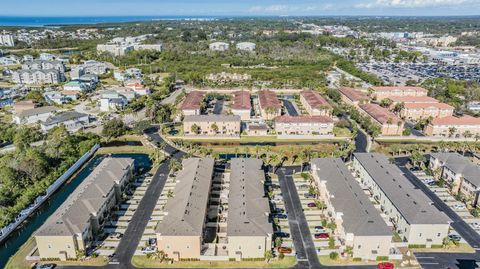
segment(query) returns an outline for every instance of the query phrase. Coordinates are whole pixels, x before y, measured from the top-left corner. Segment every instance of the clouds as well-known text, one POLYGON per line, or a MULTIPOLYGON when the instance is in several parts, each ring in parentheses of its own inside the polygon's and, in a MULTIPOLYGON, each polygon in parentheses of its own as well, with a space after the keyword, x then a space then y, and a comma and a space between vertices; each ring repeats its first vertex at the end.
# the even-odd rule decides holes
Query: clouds
POLYGON ((423 8, 428 7, 451 6, 460 6, 465 4, 468 2, 472 2, 475 0, 375 0, 368 2, 360 3, 355 5, 355 8, 363 9, 364 8, 368 9, 381 7, 386 8, 384 7, 391 8, 423 8))

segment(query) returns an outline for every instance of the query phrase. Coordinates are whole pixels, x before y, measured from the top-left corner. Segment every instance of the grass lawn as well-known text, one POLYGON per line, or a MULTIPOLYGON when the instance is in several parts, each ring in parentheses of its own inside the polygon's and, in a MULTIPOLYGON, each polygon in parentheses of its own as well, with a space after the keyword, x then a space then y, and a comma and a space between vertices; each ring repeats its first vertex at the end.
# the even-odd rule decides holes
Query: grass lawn
POLYGON ((475 249, 473 249, 469 244, 463 243, 458 244, 460 245, 450 245, 445 248, 411 248, 409 249, 413 252, 422 252, 449 253, 475 253, 475 249))
POLYGON ((209 268, 286 268, 291 267, 296 264, 296 259, 293 257, 286 257, 282 260, 272 260, 268 263, 264 261, 243 261, 239 262, 235 261, 206 261, 174 262, 173 264, 161 263, 155 260, 149 259, 145 256, 134 256, 132 259, 132 263, 135 267, 142 268, 209 268))
MULTIPOLYGON (((367 261, 369 262, 361 261, 355 261, 351 258, 346 259, 346 260, 339 258, 335 260, 329 259, 331 258, 327 255, 321 255, 323 256, 318 256, 319 260, 322 265, 335 266, 341 266, 352 265, 350 266, 359 265, 376 265, 380 262, 376 261, 367 261)), ((400 263, 397 261, 389 261, 395 264, 396 264, 400 263)))
POLYGON ((144 146, 146 143, 146 139, 142 136, 138 135, 125 135, 114 139, 105 146, 100 148, 97 152, 97 154, 106 154, 113 153, 111 154, 120 153, 139 153, 150 154, 156 151, 152 147, 148 146, 144 146), (144 145, 124 145, 122 144, 126 142, 142 142, 144 145), (121 143, 122 145, 117 145, 121 143))
POLYGON ((208 138, 201 138, 193 136, 192 137, 178 136, 170 136, 166 138, 171 139, 180 139, 202 143, 220 143, 223 141, 227 143, 229 142, 252 143, 274 143, 272 142, 281 143, 287 143, 310 142, 315 142, 324 143, 332 142, 345 141, 349 139, 349 137, 337 137, 329 138, 307 139, 278 139, 275 135, 267 136, 245 136, 245 135, 238 138, 224 138, 218 137, 212 138, 206 137, 208 138))
POLYGON ((30 237, 25 244, 21 246, 17 252, 11 257, 6 265, 5 269, 30 269, 33 262, 27 261, 26 262, 25 258, 32 249, 33 251, 34 243, 34 237, 30 237))

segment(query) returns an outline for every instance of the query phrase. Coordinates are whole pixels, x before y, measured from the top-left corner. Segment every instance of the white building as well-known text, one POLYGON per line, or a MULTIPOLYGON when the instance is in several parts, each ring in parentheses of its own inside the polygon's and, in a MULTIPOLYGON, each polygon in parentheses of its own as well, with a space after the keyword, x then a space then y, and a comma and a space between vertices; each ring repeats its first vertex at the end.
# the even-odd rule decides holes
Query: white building
POLYGON ((241 42, 235 45, 238 50, 249 51, 254 51, 256 48, 256 44, 251 42, 241 42))
POLYGON ((63 77, 62 73, 57 70, 53 69, 46 69, 44 70, 20 70, 12 72, 12 81, 17 84, 57 84, 63 81, 63 77))
POLYGON ((229 49, 229 44, 224 42, 214 42, 209 45, 209 49, 215 51, 225 51, 229 49))
POLYGON ((97 47, 97 51, 100 52, 104 52, 109 53, 115 56, 123 56, 129 52, 134 50, 134 47, 130 45, 114 44, 98 44, 97 47))
POLYGON ((65 103, 69 101, 62 93, 55 91, 49 91, 44 93, 43 94, 43 95, 46 101, 51 104, 58 104, 60 105, 65 103))
POLYGON ((89 115, 83 113, 79 113, 75 111, 65 111, 67 112, 62 112, 55 115, 49 117, 45 122, 41 123, 40 127, 41 127, 42 131, 46 132, 51 129, 62 125, 66 127, 69 132, 74 132, 79 130, 87 126, 90 122, 89 115))
POLYGON ((50 106, 45 106, 47 107, 40 107, 21 111, 21 112, 14 114, 13 119, 13 121, 17 124, 33 124, 46 121, 50 116, 54 115, 54 113, 58 110, 54 107, 50 106))
POLYGON ((45 70, 52 69, 57 70, 60 72, 65 72, 65 66, 61 61, 51 60, 33 60, 35 61, 26 62, 22 65, 22 69, 25 70, 45 70))
POLYGON ((0 33, 0 46, 9 47, 14 47, 15 45, 13 37, 13 35, 9 34, 8 33, 4 31, 1 35, 0 33))

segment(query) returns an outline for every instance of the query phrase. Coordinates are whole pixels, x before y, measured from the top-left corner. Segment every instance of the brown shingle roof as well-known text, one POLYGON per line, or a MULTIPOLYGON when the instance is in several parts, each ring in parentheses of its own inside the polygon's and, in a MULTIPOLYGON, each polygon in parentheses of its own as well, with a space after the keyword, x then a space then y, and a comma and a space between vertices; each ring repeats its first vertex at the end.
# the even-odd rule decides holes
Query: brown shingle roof
POLYGON ((401 122, 401 119, 387 109, 375 104, 364 104, 359 107, 374 119, 382 124, 386 124, 390 119, 392 123, 393 124, 400 122, 401 122))
POLYGON ((239 109, 250 110, 251 108, 251 106, 250 93, 246 91, 238 91, 233 93, 234 94, 234 98, 233 102, 232 109, 239 109))
POLYGON ((282 108, 281 107, 281 104, 276 95, 275 92, 267 90, 262 90, 258 92, 258 94, 260 105, 262 109, 267 109, 265 108, 272 107, 278 109, 282 108))
POLYGON ((300 93, 304 98, 309 105, 313 108, 320 109, 327 108, 331 108, 331 106, 318 92, 311 90, 305 90, 300 93))
POLYGON ((199 91, 193 91, 189 93, 188 93, 181 107, 182 110, 199 109, 200 109, 201 105, 201 103, 204 97, 204 93, 199 91))
POLYGON ((340 89, 339 87, 339 92, 349 99, 354 102, 359 101, 367 100, 369 99, 367 95, 367 94, 353 88, 345 87, 341 87, 340 89))
POLYGON ((296 123, 300 122, 303 123, 333 123, 333 121, 331 118, 324 116, 288 116, 284 115, 286 116, 279 116, 275 118, 275 122, 282 123, 296 123))

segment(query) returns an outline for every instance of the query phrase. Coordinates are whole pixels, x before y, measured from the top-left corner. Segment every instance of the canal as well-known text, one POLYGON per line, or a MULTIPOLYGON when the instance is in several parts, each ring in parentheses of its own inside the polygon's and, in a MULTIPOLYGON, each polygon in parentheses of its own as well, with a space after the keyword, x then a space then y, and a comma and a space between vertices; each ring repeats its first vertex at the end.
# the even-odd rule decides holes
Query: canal
MULTIPOLYGON (((43 205, 38 208, 36 213, 31 215, 29 218, 0 245, 0 268, 4 268, 11 256, 15 254, 18 250, 30 237, 55 211, 102 160, 106 155, 96 155, 85 165, 83 169, 79 172, 55 193, 43 205)), ((151 162, 147 154, 112 154, 111 157, 129 157, 134 159, 136 171, 147 170, 151 168, 151 162)))

